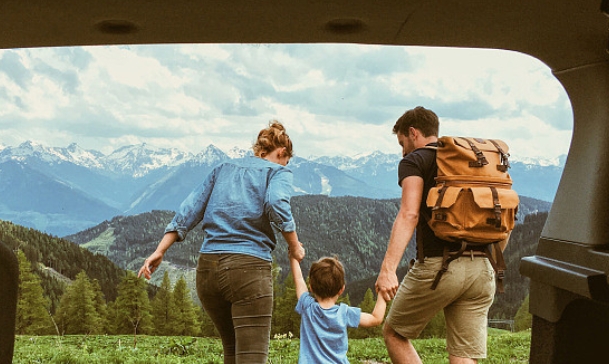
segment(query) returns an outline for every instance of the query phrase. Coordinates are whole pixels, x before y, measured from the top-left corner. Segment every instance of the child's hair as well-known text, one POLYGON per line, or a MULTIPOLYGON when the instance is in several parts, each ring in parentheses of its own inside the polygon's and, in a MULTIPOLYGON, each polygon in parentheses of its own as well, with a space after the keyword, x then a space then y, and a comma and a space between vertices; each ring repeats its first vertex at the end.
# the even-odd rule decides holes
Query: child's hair
POLYGON ((253 146, 253 151, 255 156, 262 157, 278 148, 285 147, 288 156, 292 157, 293 153, 292 148, 292 143, 288 135, 285 130, 285 128, 278 120, 272 120, 267 128, 261 130, 258 135, 257 139, 253 146))
POLYGON ((338 294, 345 284, 345 272, 342 264, 337 257, 323 257, 312 264, 309 273, 309 282, 312 293, 316 297, 322 299, 333 297, 338 294))

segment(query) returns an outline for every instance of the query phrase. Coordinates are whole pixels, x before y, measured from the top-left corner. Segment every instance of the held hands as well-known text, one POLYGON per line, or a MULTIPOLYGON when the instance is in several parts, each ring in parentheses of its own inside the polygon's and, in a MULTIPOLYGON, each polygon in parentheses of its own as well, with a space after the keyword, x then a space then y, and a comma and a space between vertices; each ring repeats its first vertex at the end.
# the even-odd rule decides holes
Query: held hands
POLYGON ((378 296, 383 298, 387 302, 392 300, 395 296, 397 292, 399 285, 398 279, 396 274, 388 272, 381 271, 377 279, 375 286, 378 296))
POLYGON ((288 248, 288 253, 289 257, 294 259, 300 262, 304 259, 305 255, 305 251, 303 245, 299 241, 297 249, 292 249, 288 248))
POLYGON ((155 251, 150 257, 146 259, 143 265, 140 269, 137 277, 139 278, 143 275, 148 281, 151 277, 151 274, 154 273, 163 260, 163 253, 155 251))

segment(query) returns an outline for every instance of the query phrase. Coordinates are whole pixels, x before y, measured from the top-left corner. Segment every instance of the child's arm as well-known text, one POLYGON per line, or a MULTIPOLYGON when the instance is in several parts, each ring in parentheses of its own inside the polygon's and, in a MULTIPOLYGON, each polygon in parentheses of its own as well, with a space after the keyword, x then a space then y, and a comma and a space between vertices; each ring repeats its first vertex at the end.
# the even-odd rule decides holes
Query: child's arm
POLYGON ((359 326, 362 327, 372 327, 380 325, 383 321, 386 309, 386 302, 384 299, 383 295, 379 294, 374 308, 372 314, 363 312, 361 314, 359 326))
POLYGON ((299 299, 302 294, 309 291, 308 289, 302 273, 299 261, 295 258, 290 255, 290 263, 294 281, 295 285, 297 299, 299 299))

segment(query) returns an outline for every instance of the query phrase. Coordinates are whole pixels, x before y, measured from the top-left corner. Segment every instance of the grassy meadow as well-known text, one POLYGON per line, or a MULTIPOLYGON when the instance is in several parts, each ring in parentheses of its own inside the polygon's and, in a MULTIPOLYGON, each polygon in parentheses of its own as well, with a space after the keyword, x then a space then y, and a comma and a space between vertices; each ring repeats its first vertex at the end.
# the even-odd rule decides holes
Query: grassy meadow
MULTIPOLYGON (((133 336, 76 336, 17 336, 13 364, 49 363, 74 364, 149 364, 223 363, 220 339, 209 338, 138 336, 136 343, 133 336)), ((480 361, 481 364, 528 363, 530 342, 530 331, 515 333, 503 330, 489 329, 489 340, 488 344, 489 358, 480 361)), ((351 363, 373 364, 382 363, 390 363, 382 338, 371 338, 367 339, 350 339, 348 357, 351 363)), ((272 338, 269 363, 297 363, 299 343, 296 339, 283 335, 272 338)), ((424 363, 429 364, 448 363, 444 339, 421 339, 413 341, 424 363)))

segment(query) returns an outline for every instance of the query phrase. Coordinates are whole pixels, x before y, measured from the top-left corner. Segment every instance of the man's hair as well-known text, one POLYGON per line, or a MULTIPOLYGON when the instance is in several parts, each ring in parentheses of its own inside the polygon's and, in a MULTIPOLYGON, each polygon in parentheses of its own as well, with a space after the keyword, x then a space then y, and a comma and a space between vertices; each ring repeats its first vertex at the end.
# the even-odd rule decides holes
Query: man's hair
POLYGON ((409 133, 409 128, 412 127, 420 131, 424 137, 434 136, 438 136, 439 128, 439 118, 434 112, 421 106, 418 106, 413 109, 406 111, 396 122, 393 128, 393 133, 396 134, 400 133, 407 136, 409 133))
POLYGON ((323 299, 333 297, 338 294, 345 284, 345 272, 342 263, 335 257, 323 257, 312 264, 309 273, 309 282, 312 293, 317 298, 323 299))

